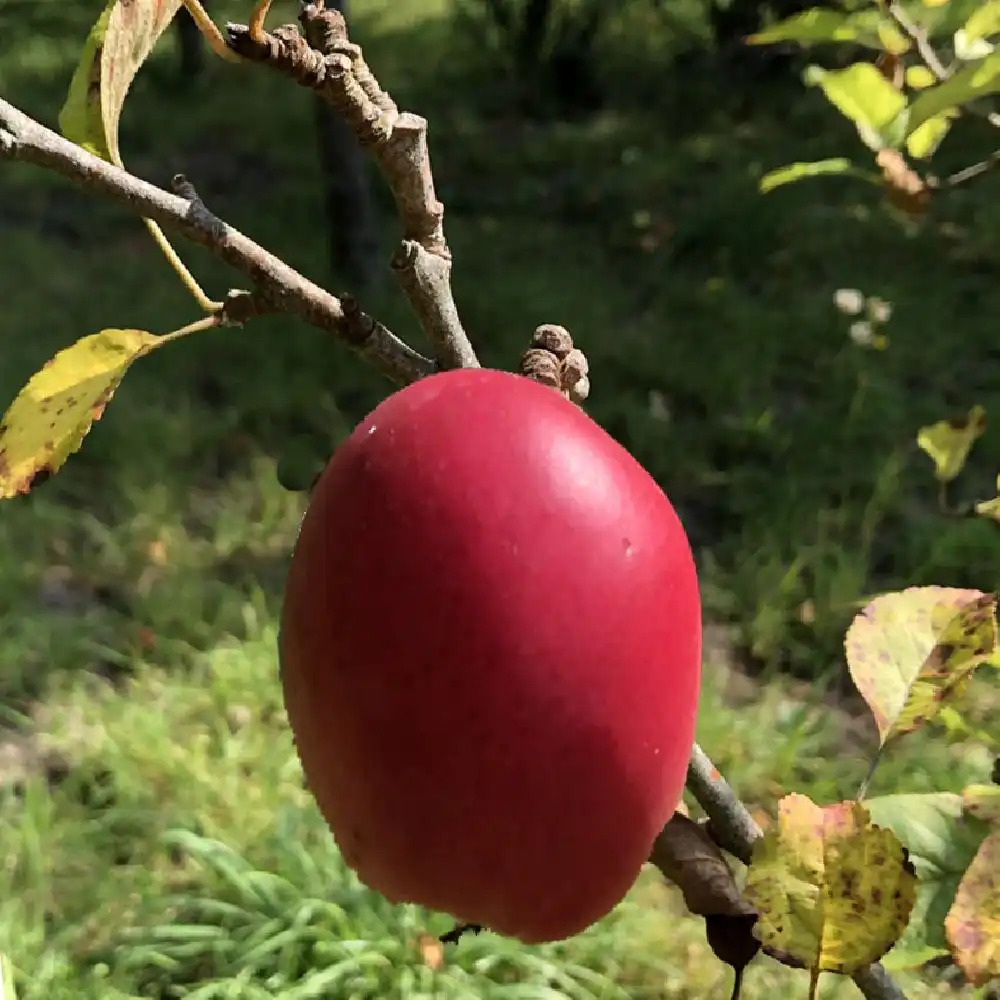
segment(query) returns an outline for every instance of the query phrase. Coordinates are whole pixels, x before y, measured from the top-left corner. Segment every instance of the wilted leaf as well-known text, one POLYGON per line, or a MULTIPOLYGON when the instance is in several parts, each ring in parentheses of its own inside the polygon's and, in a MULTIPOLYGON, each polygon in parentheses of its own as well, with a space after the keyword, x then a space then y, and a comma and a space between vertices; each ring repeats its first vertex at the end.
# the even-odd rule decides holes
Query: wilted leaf
POLYGON ((57 354, 31 378, 18 395, 0 423, 0 499, 10 498, 29 491, 37 476, 56 472, 81 445, 93 422, 99 418, 132 362, 161 344, 163 339, 144 331, 127 329, 109 329, 83 338, 57 354))
POLYGON ((866 606, 853 620, 844 640, 848 667, 855 685, 874 715, 882 746, 891 738, 918 728, 939 709, 942 702, 968 680, 974 670, 994 654, 997 645, 996 596, 972 590, 930 586, 881 595, 866 606))
POLYGON ((778 825, 756 843, 744 893, 759 914, 755 932, 768 952, 788 963, 815 970, 849 974, 882 957, 903 932, 915 900, 916 880, 901 843, 892 831, 872 826, 866 808, 854 800, 820 808, 804 795, 788 795, 780 801, 778 825))
POLYGON ((972 407, 965 417, 939 421, 934 424, 921 428, 917 437, 917 445, 934 461, 936 478, 942 482, 948 482, 956 478, 963 468, 974 443, 986 431, 986 411, 980 404, 972 407))
POLYGON ((679 813, 675 814, 658 836, 649 859, 667 879, 679 887, 690 912, 705 917, 708 942, 717 957, 734 968, 737 977, 736 996, 743 970, 760 950, 760 943, 752 932, 757 912, 742 896, 729 866, 721 852, 702 826, 679 813))
POLYGON ((811 177, 840 174, 855 174, 859 173, 848 158, 838 157, 817 161, 793 163, 769 172, 759 181, 759 191, 765 194, 781 186, 811 177))
POLYGON ((927 120, 946 111, 957 109, 973 100, 1000 92, 1000 53, 994 53, 974 62, 969 62, 945 81, 920 93, 910 105, 907 131, 909 135, 927 120))
POLYGON ((65 137, 118 165, 122 165, 118 144, 118 125, 125 98, 136 74, 151 52, 156 42, 175 16, 183 0, 111 0, 92 31, 71 82, 68 98, 59 116, 60 129, 65 137))
POLYGON ((967 786, 963 791, 962 796, 963 805, 966 813, 984 822, 994 824, 1000 823, 1000 786, 993 784, 975 784, 967 786))
POLYGON ((941 792, 928 794, 903 794, 876 797, 865 801, 873 823, 891 829, 904 845, 918 876, 915 904, 903 936, 882 960, 888 970, 916 968, 949 952, 943 925, 963 875, 988 831, 987 825, 963 814, 962 797, 953 793, 941 792))
POLYGON ((417 946, 422 964, 433 970, 437 971, 444 966, 445 960, 444 944, 437 937, 424 933, 418 937, 417 946))
POLYGON ((838 42, 850 42, 878 50, 887 49, 898 54, 908 50, 910 42, 889 19, 883 16, 877 11, 863 11, 851 13, 824 8, 813 8, 778 22, 747 38, 747 44, 760 45, 793 41, 805 46, 838 42))
POLYGON ((972 985, 981 986, 1000 975, 1000 831, 995 831, 984 839, 958 887, 954 903, 945 921, 946 934, 954 959, 972 985))
POLYGON ((863 142, 874 150, 895 146, 903 137, 903 128, 897 125, 906 106, 906 97, 898 90, 871 63, 857 62, 841 70, 827 70, 817 66, 809 66, 804 75, 806 85, 820 87, 829 101, 844 115, 855 124, 863 142))

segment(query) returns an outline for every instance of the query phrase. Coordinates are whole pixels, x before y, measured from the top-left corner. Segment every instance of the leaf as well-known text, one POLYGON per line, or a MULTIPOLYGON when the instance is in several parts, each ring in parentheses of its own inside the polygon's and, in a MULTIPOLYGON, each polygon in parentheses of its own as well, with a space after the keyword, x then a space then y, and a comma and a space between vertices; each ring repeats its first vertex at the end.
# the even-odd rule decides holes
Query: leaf
POLYGON ((969 44, 975 41, 984 40, 1000 33, 1000 0, 988 0, 974 10, 964 25, 956 34, 956 45, 959 44, 958 35, 962 35, 962 43, 969 44))
POLYGON ((906 134, 910 134, 927 120, 945 111, 954 110, 976 99, 1000 92, 1000 53, 992 53, 984 58, 966 65, 945 81, 920 93, 910 105, 906 134))
POLYGON ((781 186, 807 178, 826 175, 859 173, 848 158, 838 157, 817 161, 793 163, 769 172, 759 181, 759 191, 765 194, 781 186))
POLYGON ((994 824, 1000 823, 1000 786, 993 784, 974 784, 966 787, 962 793, 962 800, 964 809, 967 814, 987 823, 994 824))
POLYGON ((744 893, 759 915, 755 931, 769 953, 783 961, 814 970, 850 974, 883 956, 903 932, 915 899, 916 879, 899 839, 892 831, 872 826, 866 806, 852 800, 821 808, 804 795, 792 794, 781 799, 777 827, 768 832, 755 844, 744 893))
POLYGON ((829 101, 846 117, 854 123, 863 141, 873 150, 896 146, 904 138, 906 97, 869 62, 857 62, 841 70, 827 70, 817 66, 809 66, 804 75, 806 86, 820 86, 829 101))
POLYGON ((680 813, 675 813, 655 841, 650 860, 667 879, 679 887, 690 912, 705 918, 708 942, 719 959, 734 968, 737 978, 734 996, 738 994, 740 978, 743 970, 758 953, 761 944, 752 932, 757 916, 755 909, 742 896, 724 856, 703 827, 680 813))
POLYGON ((916 443, 935 462, 935 477, 942 482, 948 482, 956 478, 962 470, 974 443, 986 431, 986 411, 980 404, 972 407, 966 417, 940 421, 919 429, 916 443))
POLYGON ((846 662, 853 681, 874 715, 882 747, 892 738, 917 729, 934 714, 945 699, 959 691, 975 669, 992 656, 997 646, 996 595, 973 590, 932 586, 911 588, 877 597, 856 616, 845 637, 846 662))
POLYGON ((906 86, 916 90, 921 90, 934 85, 937 81, 937 77, 925 66, 921 65, 914 65, 909 67, 905 71, 905 80, 906 86))
POLYGON ((165 339, 144 331, 129 329, 109 329, 85 337, 58 353, 28 381, 0 422, 0 500, 29 492, 37 476, 54 474, 81 445, 93 422, 99 419, 130 365, 138 358, 159 346, 165 339))
POLYGON ((891 829, 904 845, 918 876, 916 900, 906 931, 882 962, 888 970, 916 968, 949 952, 943 924, 964 873, 988 831, 987 825, 963 815, 962 797, 953 793, 942 792, 926 794, 904 794, 875 797, 865 801, 873 823, 891 829))
POLYGON ((66 101, 58 116, 59 127, 64 137, 81 146, 93 154, 107 160, 112 160, 106 139, 100 105, 100 60, 111 12, 110 5, 103 12, 91 30, 85 43, 80 59, 72 77, 66 101))
POLYGON ((136 74, 149 55, 160 36, 173 19, 183 0, 111 0, 91 32, 72 80, 68 97, 59 116, 60 129, 65 137, 118 165, 122 165, 118 142, 118 125, 126 95, 136 74))
POLYGON ((753 45, 762 45, 783 42, 796 42, 804 46, 838 42, 852 42, 877 50, 887 49, 898 54, 908 50, 911 44, 892 22, 875 11, 865 11, 850 13, 824 8, 813 8, 778 22, 747 38, 746 43, 753 45))
POLYGON ((934 154, 949 131, 953 120, 957 115, 953 112, 945 112, 926 121, 906 139, 906 148, 909 155, 917 159, 926 159, 934 154))
MULTIPOLYGON (((988 500, 977 503, 975 507, 976 513, 980 515, 994 520, 1000 522, 1000 496, 988 500)), ((1000 494, 1000 476, 997 476, 996 489, 1000 494)))
POLYGON ((17 995, 14 981, 12 965, 4 953, 0 953, 0 1000, 16 1000, 17 995))
MULTIPOLYGON (((1000 749, 1000 733, 995 734, 972 724, 958 707, 950 705, 944 705, 940 709, 933 721, 942 728, 954 739, 975 739, 989 748, 1000 749)), ((989 659, 983 666, 995 666, 995 662, 989 659)), ((965 699, 968 699, 968 692, 964 692, 965 699)))
POLYGON ((952 907, 945 921, 946 934, 955 962, 962 970, 971 985, 981 986, 1000 975, 1000 829, 985 838, 961 881, 952 907))

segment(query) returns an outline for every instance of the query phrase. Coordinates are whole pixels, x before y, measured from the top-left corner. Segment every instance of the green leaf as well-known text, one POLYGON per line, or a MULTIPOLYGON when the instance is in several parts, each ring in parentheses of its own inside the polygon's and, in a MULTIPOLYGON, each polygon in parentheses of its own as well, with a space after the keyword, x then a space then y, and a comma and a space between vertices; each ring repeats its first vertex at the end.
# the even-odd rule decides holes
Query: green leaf
POLYGON ((125 99, 134 77, 151 52, 156 42, 175 16, 183 0, 111 0, 91 32, 72 80, 67 100, 59 116, 60 127, 65 137, 120 166, 122 162, 118 145, 118 125, 125 99))
POLYGON ((948 954, 944 923, 964 874, 990 829, 988 825, 964 814, 962 798, 957 794, 942 792, 926 794, 905 794, 876 797, 865 801, 874 824, 892 829, 906 848, 918 876, 916 903, 903 936, 882 962, 890 970, 915 968, 936 957, 948 954))
POLYGON ((104 11, 90 31, 71 81, 66 101, 58 116, 60 130, 64 137, 95 155, 107 160, 112 160, 105 135, 99 100, 94 100, 94 94, 99 92, 100 81, 99 76, 100 59, 111 11, 110 5, 104 11))
POLYGON ((807 178, 830 175, 847 174, 856 176, 860 175, 870 180, 878 180, 872 175, 866 174, 854 167, 848 158, 839 157, 816 161, 805 161, 793 163, 769 172, 759 182, 760 193, 768 193, 779 187, 807 178))
POLYGON ((144 331, 131 329, 108 329, 84 338, 58 353, 31 378, 18 395, 0 423, 0 500, 29 492, 37 476, 56 472, 81 445, 95 420, 99 419, 129 367, 136 360, 167 340, 144 331))
POLYGON ((910 105, 906 132, 909 136, 923 123, 945 111, 954 111, 969 102, 995 93, 1000 93, 1000 53, 994 53, 975 62, 971 62, 945 81, 920 93, 910 105))
POLYGON ((809 66, 804 75, 806 86, 819 86, 829 101, 846 117, 854 123, 863 141, 874 150, 896 146, 902 141, 905 122, 906 97, 899 91, 871 63, 859 62, 840 70, 827 70, 817 66, 809 66))
POLYGON ((13 974, 13 968, 8 958, 2 953, 0 953, 0 1000, 17 1000, 13 974))
POLYGON ((928 586, 878 596, 855 617, 844 640, 850 676, 875 718, 882 747, 891 739, 917 729, 938 712, 945 700, 962 690, 976 668, 994 655, 998 645, 997 596, 974 590, 928 586))
POLYGON ((850 13, 824 8, 813 8, 778 22, 747 38, 747 44, 761 45, 792 41, 805 46, 825 43, 848 42, 862 45, 879 51, 886 49, 899 55, 908 50, 911 44, 892 22, 877 11, 865 11, 850 13))

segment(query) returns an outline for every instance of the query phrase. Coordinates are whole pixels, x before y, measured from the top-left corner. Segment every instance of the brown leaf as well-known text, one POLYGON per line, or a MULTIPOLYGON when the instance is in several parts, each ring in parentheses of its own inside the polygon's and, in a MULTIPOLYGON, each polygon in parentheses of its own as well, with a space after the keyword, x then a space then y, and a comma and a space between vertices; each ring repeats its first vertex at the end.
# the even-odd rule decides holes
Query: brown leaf
POLYGON ((667 879, 679 887, 690 912, 705 918, 708 943, 717 957, 733 968, 736 974, 736 987, 733 995, 737 997, 742 972, 759 951, 760 943, 754 936, 752 930, 757 918, 756 910, 743 897, 725 858, 704 827, 676 812, 654 843, 650 860, 667 879))

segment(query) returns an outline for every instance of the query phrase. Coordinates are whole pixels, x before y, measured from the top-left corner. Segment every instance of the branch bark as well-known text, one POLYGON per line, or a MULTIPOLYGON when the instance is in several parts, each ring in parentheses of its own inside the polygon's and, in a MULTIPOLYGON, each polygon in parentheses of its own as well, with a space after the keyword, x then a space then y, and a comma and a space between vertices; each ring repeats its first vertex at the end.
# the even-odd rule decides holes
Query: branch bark
MULTIPOLYGON (((407 383, 435 372, 435 364, 408 346, 381 323, 364 313, 352 300, 336 298, 208 210, 200 200, 165 191, 92 154, 30 118, 8 102, 0 99, 0 158, 25 161, 47 168, 126 207, 131 211, 204 246, 250 279, 262 311, 288 312, 335 336, 366 358, 396 383, 407 383)), ((184 178, 177 179, 178 189, 186 191, 184 178)))

